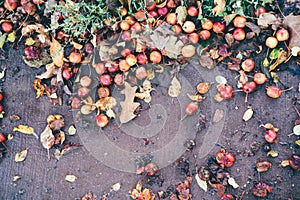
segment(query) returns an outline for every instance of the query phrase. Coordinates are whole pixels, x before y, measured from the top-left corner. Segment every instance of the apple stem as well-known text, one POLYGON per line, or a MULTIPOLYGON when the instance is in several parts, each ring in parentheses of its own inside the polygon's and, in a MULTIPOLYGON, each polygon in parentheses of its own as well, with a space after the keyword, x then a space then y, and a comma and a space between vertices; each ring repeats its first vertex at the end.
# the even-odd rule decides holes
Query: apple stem
POLYGON ((293 106, 297 113, 300 118, 300 113, 298 109, 294 104, 293 106))
POLYGON ((10 152, 10 150, 8 150, 8 149, 4 142, 1 142, 1 143, 8 152, 10 152))
POLYGON ((47 149, 48 161, 50 161, 50 153, 48 147, 47 149))
POLYGON ((249 102, 248 101, 248 94, 250 93, 246 93, 245 99, 245 103, 249 102))
POLYGON ((284 92, 289 91, 293 89, 293 87, 289 87, 291 88, 288 88, 284 90, 281 91, 284 92))
POLYGON ((182 121, 189 115, 186 114, 179 120, 182 121))

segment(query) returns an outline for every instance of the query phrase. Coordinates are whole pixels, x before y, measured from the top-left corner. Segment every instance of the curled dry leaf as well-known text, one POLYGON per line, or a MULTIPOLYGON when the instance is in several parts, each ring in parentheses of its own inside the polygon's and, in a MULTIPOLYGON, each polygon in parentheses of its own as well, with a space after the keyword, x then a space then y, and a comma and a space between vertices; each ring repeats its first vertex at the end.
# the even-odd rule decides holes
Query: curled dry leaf
POLYGON ((207 185, 207 181, 205 181, 201 179, 200 178, 197 173, 195 176, 195 178, 197 183, 199 187, 205 191, 206 193, 208 189, 207 185))
POLYGON ((268 156, 274 157, 278 157, 279 153, 277 151, 273 150, 272 150, 268 152, 267 155, 268 156))
POLYGON ((113 97, 105 97, 100 99, 96 102, 95 106, 100 110, 104 111, 112 109, 117 105, 117 102, 115 98, 113 97))
POLYGON ((228 180, 228 184, 230 185, 235 189, 237 189, 239 186, 236 182, 234 178, 230 177, 228 180))
POLYGON ((49 128, 53 129, 54 130, 60 130, 64 125, 64 117, 63 119, 62 115, 58 114, 53 114, 55 115, 50 115, 47 117, 47 121, 49 128))
POLYGON ((78 178, 74 175, 66 175, 65 180, 69 182, 73 182, 78 178))
POLYGON ((252 108, 248 108, 245 112, 243 116, 243 119, 245 122, 251 119, 253 115, 253 113, 254 113, 252 108))
POLYGON ((212 10, 212 11, 215 16, 219 16, 219 14, 223 12, 225 8, 226 4, 226 1, 224 0, 214 0, 214 4, 215 6, 212 10))
POLYGON ((260 125, 266 129, 272 130, 276 132, 277 132, 280 130, 272 125, 274 124, 268 123, 264 125, 260 125))
POLYGON ((112 189, 113 191, 117 191, 120 190, 121 186, 121 183, 117 183, 113 185, 112 184, 112 189))
POLYGON ((63 143, 65 140, 65 133, 63 131, 59 131, 61 132, 55 134, 55 140, 54 144, 63 144, 63 143))
POLYGON ((248 81, 248 77, 245 72, 246 71, 241 70, 239 71, 240 75, 239 80, 237 86, 238 88, 242 88, 244 84, 245 85, 248 81))
POLYGON ((171 97, 178 97, 180 95, 181 89, 181 85, 179 81, 176 76, 174 76, 171 81, 171 85, 169 87, 168 91, 168 95, 171 97))
POLYGON ((54 38, 52 38, 52 42, 50 48, 50 54, 52 58, 54 64, 58 67, 62 67, 64 63, 64 50, 61 44, 54 38))
POLYGON ((276 67, 284 62, 288 59, 288 53, 286 51, 282 50, 278 53, 278 57, 275 62, 275 63, 272 64, 269 68, 269 72, 270 72, 276 69, 276 67))
POLYGON ((211 69, 215 68, 215 63, 211 57, 207 55, 201 55, 199 59, 199 64, 203 67, 207 67, 205 68, 211 69))
POLYGON ((120 102, 121 108, 122 108, 119 118, 120 116, 120 122, 125 124, 137 116, 134 114, 134 112, 140 105, 140 103, 136 102, 134 102, 135 94, 136 94, 137 86, 131 87, 129 83, 125 82, 125 87, 123 91, 122 92, 125 96, 125 100, 120 102))
POLYGON ((259 35, 261 30, 260 27, 255 24, 251 22, 247 22, 245 23, 248 28, 251 29, 252 33, 253 31, 258 37, 259 35))
POLYGON ((15 127, 14 126, 13 131, 15 131, 20 132, 25 134, 34 135, 38 140, 38 135, 34 132, 34 128, 31 127, 26 125, 19 125, 15 127))
POLYGON ((272 192, 272 188, 268 185, 262 182, 259 182, 253 189, 253 194, 258 197, 265 197, 269 194, 268 193, 272 192))
POLYGON ((136 96, 138 98, 143 99, 146 103, 150 103, 152 98, 151 97, 151 91, 153 91, 152 85, 150 81, 149 80, 145 80, 142 85, 143 86, 139 88, 140 92, 141 93, 136 93, 135 97, 136 96))
POLYGON ((19 116, 14 114, 9 117, 11 121, 14 121, 12 122, 20 120, 22 118, 19 116))
POLYGON ((71 125, 68 129, 68 135, 75 135, 77 130, 76 129, 74 125, 71 125))
POLYGON ((16 153, 15 158, 15 162, 22 162, 26 159, 28 151, 28 149, 26 149, 20 152, 16 153))
POLYGON ((20 179, 21 179, 21 176, 17 175, 13 177, 13 182, 15 182, 20 179))
POLYGON ((80 144, 66 144, 61 151, 58 149, 56 149, 55 154, 55 158, 58 160, 60 160, 60 158, 73 150, 74 150, 81 146, 80 144))

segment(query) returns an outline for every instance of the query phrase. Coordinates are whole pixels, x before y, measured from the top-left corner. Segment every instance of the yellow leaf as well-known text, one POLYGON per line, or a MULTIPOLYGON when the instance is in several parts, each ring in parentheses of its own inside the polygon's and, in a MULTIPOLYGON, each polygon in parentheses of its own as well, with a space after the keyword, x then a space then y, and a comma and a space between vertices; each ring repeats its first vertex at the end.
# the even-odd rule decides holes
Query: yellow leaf
POLYGON ((74 41, 72 41, 74 48, 79 50, 83 48, 83 45, 80 44, 74 41))
POLYGON ((38 140, 38 136, 34 133, 34 129, 32 127, 25 125, 19 125, 15 127, 14 126, 13 131, 17 131, 22 133, 32 135, 30 134, 34 135, 38 140))
POLYGON ((117 183, 113 185, 112 186, 113 191, 117 191, 121 188, 121 184, 119 183, 117 183))
POLYGON ((198 186, 206 192, 207 192, 208 187, 207 186, 207 182, 201 179, 200 178, 197 173, 195 176, 195 178, 197 182, 198 186))
POLYGON ((53 38, 52 41, 50 48, 50 54, 52 58, 53 62, 56 66, 61 67, 64 63, 63 58, 64 60, 64 51, 62 46, 58 41, 53 38))
POLYGON ((281 50, 278 55, 278 57, 274 64, 272 64, 269 68, 269 72, 270 72, 276 69, 277 66, 284 62, 288 59, 288 53, 286 51, 282 50, 281 50))
POLYGON ((11 134, 12 133, 8 134, 7 140, 9 141, 13 139, 13 135, 11 134))
POLYGON ((171 84, 168 90, 168 92, 169 96, 174 97, 178 97, 180 95, 181 89, 181 85, 179 81, 176 76, 174 76, 171 82, 171 84))
POLYGON ((243 120, 246 121, 250 120, 251 119, 253 115, 253 112, 252 108, 248 108, 250 109, 247 109, 243 116, 243 120))
POLYGON ((17 175, 13 177, 13 182, 15 182, 21 178, 22 177, 17 175))
POLYGON ((35 40, 31 37, 30 37, 26 39, 25 44, 25 45, 30 46, 34 44, 35 42, 35 40))
POLYGON ((76 129, 74 125, 71 125, 68 130, 68 135, 75 135, 76 133, 76 129))
POLYGON ((276 157, 278 156, 278 152, 274 150, 272 150, 268 152, 267 155, 267 156, 276 157))
POLYGON ((288 166, 289 166, 289 161, 288 160, 284 160, 281 162, 281 166, 285 167, 288 166))
POLYGON ((213 14, 216 16, 217 16, 224 11, 226 4, 225 0, 214 0, 215 7, 212 9, 213 14))
POLYGON ((69 182, 73 182, 78 178, 74 175, 66 175, 65 180, 69 182))
POLYGON ((28 149, 26 149, 20 152, 15 155, 15 162, 21 162, 25 160, 27 155, 28 149))
POLYGON ((16 37, 15 33, 13 32, 12 32, 8 34, 7 39, 8 41, 13 43, 15 41, 16 37))

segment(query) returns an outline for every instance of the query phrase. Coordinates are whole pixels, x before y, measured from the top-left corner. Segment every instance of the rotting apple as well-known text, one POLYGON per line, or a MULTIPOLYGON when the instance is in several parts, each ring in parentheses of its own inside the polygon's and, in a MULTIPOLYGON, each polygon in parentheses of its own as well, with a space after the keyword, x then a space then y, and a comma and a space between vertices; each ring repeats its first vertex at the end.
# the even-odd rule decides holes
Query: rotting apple
POLYGON ((253 59, 251 58, 247 58, 246 60, 242 62, 242 69, 247 72, 251 72, 254 68, 255 67, 255 63, 253 59))
POLYGON ((125 81, 124 79, 124 75, 120 73, 119 73, 117 74, 116 74, 114 78, 114 82, 117 86, 121 86, 124 85, 125 81))
POLYGON ((177 18, 176 13, 168 13, 166 17, 166 22, 172 25, 175 25, 177 21, 177 18))
POLYGON ((111 76, 108 74, 102 74, 100 77, 100 84, 104 86, 109 86, 111 84, 112 80, 111 76))
POLYGON ((13 28, 12 24, 9 22, 4 22, 1 24, 2 30, 6 33, 11 32, 13 28))
POLYGON ((108 122, 108 117, 105 115, 101 113, 102 114, 100 114, 95 117, 95 121, 98 127, 99 126, 101 128, 105 127, 108 123, 109 121, 108 122))
POLYGON ((163 8, 158 8, 157 11, 160 16, 163 16, 167 15, 168 11, 168 8, 166 7, 161 7, 163 8))
POLYGON ((265 83, 267 79, 266 75, 265 74, 260 72, 256 72, 254 75, 254 81, 255 83, 260 85, 265 83))
POLYGON ((147 63, 148 62, 148 58, 146 54, 143 53, 139 53, 137 56, 137 63, 142 65, 147 63))

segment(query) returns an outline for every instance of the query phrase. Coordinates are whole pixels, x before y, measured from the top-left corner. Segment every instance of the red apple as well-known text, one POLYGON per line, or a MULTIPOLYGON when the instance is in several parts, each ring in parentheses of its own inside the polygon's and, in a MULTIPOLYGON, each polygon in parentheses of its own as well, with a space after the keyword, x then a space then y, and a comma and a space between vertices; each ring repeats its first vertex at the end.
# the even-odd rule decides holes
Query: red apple
POLYGON ((279 28, 281 29, 277 30, 276 34, 276 38, 279 42, 288 40, 289 38, 289 34, 288 30, 284 28, 279 28))
POLYGON ((162 7, 164 8, 158 8, 157 11, 160 16, 164 16, 167 15, 168 11, 168 8, 166 7, 162 7))
POLYGON ((191 33, 190 35, 189 33, 189 38, 190 42, 194 44, 198 43, 199 39, 199 35, 196 33, 191 33))
POLYGON ((147 63, 148 62, 148 58, 146 54, 143 53, 139 53, 137 56, 137 63, 142 65, 147 63))
POLYGON ((245 31, 241 28, 236 28, 233 33, 233 38, 238 41, 244 40, 246 36, 245 31))
POLYGON ((223 33, 223 32, 225 29, 225 24, 220 22, 215 22, 213 25, 213 31, 216 33, 223 33))
POLYGON ((188 7, 188 15, 192 17, 196 17, 198 14, 198 10, 196 6, 192 6, 188 7))
POLYGON ((246 24, 246 18, 243 16, 236 16, 233 21, 234 27, 239 28, 244 28, 246 24))
POLYGON ((199 32, 199 36, 201 40, 205 40, 209 39, 211 35, 209 31, 207 30, 203 30, 199 32))
POLYGON ((108 74, 102 74, 100 77, 100 84, 104 86, 109 86, 111 84, 112 80, 111 76, 108 74))

